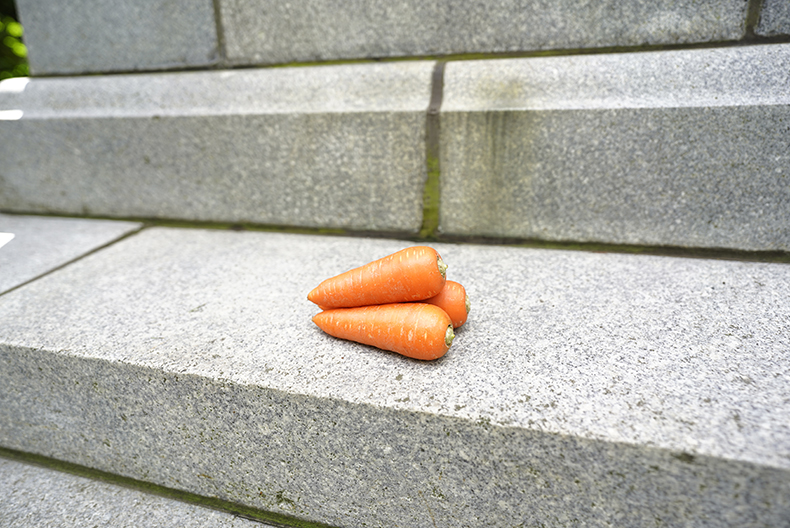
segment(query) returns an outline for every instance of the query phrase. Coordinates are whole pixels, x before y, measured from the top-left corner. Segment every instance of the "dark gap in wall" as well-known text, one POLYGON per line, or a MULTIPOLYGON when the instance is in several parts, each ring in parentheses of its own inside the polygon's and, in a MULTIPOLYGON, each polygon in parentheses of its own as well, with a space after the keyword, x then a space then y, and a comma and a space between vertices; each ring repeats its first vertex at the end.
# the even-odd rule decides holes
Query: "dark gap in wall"
POLYGON ((420 236, 424 238, 434 238, 437 232, 439 221, 440 193, 440 165, 439 160, 440 138, 440 115, 444 86, 444 72, 445 62, 439 60, 433 68, 431 97, 426 116, 426 132, 425 143, 427 176, 423 192, 423 221, 420 236))
POLYGON ((745 24, 745 38, 748 40, 759 38, 756 34, 756 29, 758 25, 763 5, 763 0, 748 0, 747 10, 745 24))
POLYGON ((214 9, 217 43, 218 63, 221 67, 227 64, 227 57, 223 25, 222 22, 220 4, 220 0, 213 0, 213 5, 214 9))

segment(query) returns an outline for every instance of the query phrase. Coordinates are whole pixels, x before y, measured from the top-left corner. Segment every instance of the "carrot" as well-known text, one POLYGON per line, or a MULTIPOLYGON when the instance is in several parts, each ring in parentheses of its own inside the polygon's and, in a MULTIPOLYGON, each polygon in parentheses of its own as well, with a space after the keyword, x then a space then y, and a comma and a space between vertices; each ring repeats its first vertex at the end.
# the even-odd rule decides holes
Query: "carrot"
POLYGON ((466 321, 471 308, 470 300, 463 286, 456 282, 447 280, 443 289, 439 294, 422 302, 432 304, 441 308, 450 316, 454 329, 462 326, 466 321))
POLYGON ((326 280, 308 294, 308 299, 324 309, 347 307, 353 307, 423 300, 437 295, 445 285, 446 266, 439 255, 434 249, 424 246, 416 246, 408 248, 326 280))
POLYGON ((422 303, 397 303, 390 304, 326 310, 314 316, 313 320, 318 327, 332 336, 357 342, 398 353, 408 357, 424 360, 432 360, 443 356, 449 348, 454 337, 452 323, 449 316, 441 309, 434 305, 422 303))

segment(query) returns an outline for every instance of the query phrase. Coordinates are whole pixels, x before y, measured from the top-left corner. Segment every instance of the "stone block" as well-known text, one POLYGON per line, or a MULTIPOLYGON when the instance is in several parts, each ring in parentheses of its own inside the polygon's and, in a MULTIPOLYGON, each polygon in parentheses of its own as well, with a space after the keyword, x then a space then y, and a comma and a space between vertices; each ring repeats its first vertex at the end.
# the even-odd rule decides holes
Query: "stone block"
POLYGON ((445 234, 751 250, 790 250, 790 96, 786 88, 790 83, 790 44, 755 47, 447 63, 441 121, 441 199, 440 228, 445 234))
POLYGON ((790 2, 783 0, 764 0, 762 6, 759 22, 756 28, 756 34, 763 36, 767 36, 790 35, 790 2))
POLYGON ((318 309, 304 297, 320 280, 403 248, 407 243, 392 240, 150 228, 0 298, 0 444, 179 489, 336 526, 495 526, 630 525, 780 526, 790 515, 790 368, 785 357, 790 345, 790 265, 449 244, 436 245, 449 267, 448 277, 465 285, 472 299, 472 313, 446 356, 436 362, 422 362, 326 336, 309 321, 318 309))
POLYGON ((111 484, 6 459, 0 458, 0 490, 4 499, 0 502, 0 517, 6 527, 38 528, 57 526, 102 526, 125 527, 154 526, 164 528, 271 528, 267 525, 240 518, 233 515, 111 484))
POLYGON ((87 253, 112 242, 120 237, 140 228, 140 224, 128 222, 8 215, 0 214, 0 233, 15 235, 4 246, 0 240, 0 294, 61 266, 87 253))
POLYGON ((127 0, 115 1, 93 0, 71 0, 64 2, 54 0, 17 0, 18 11, 25 30, 24 40, 28 47, 31 72, 36 75, 145 70, 177 69, 212 65, 219 60, 218 40, 212 0, 179 0, 163 1, 127 0))
POLYGON ((636 2, 620 2, 613 0, 590 2, 531 0, 504 0, 493 6, 485 2, 445 0, 438 2, 403 1, 395 2, 381 0, 338 3, 330 0, 312 0, 308 2, 275 2, 256 0, 219 0, 227 58, 234 64, 264 64, 360 58, 508 52, 535 50, 566 49, 713 42, 740 39, 744 33, 746 2, 739 0, 694 1, 652 0, 636 2))
POLYGON ((0 156, 4 160, 0 178, 0 209, 123 217, 158 218, 416 232, 422 223, 422 196, 426 173, 424 137, 433 63, 412 62, 302 68, 175 73, 31 80, 27 85, 11 84, 4 92, 0 84, 0 110, 16 111, 18 119, 0 121, 0 156))

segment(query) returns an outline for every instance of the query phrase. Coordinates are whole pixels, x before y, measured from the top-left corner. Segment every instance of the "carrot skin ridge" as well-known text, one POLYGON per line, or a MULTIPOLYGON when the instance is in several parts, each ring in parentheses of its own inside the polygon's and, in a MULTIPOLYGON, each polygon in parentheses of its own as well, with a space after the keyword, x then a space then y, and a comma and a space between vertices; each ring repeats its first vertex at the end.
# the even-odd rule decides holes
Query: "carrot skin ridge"
POLYGON ((437 295, 444 287, 446 266, 437 252, 432 248, 425 246, 413 246, 397 252, 326 280, 308 294, 308 299, 323 309, 344 308, 404 302, 420 301, 437 295))
POLYGON ((450 317, 440 308, 432 304, 420 303, 395 303, 391 304, 325 310, 313 317, 314 323, 326 333, 335 337, 353 341, 398 353, 411 358, 423 360, 434 360, 445 355, 454 336, 450 317))
POLYGON ((420 302, 432 304, 441 308, 450 316, 454 328, 458 328, 466 322, 471 305, 467 294, 464 287, 460 284, 454 281, 446 280, 445 285, 441 292, 435 296, 420 302))

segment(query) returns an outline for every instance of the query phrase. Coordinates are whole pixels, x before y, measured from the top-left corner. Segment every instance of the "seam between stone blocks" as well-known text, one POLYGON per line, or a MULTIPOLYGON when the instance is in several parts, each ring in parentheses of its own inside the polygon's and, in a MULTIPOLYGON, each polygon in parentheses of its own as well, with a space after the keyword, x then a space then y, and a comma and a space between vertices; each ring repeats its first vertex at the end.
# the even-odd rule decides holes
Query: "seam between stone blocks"
POLYGON ((228 63, 226 49, 225 39, 220 6, 220 0, 213 0, 215 27, 217 42, 218 63, 221 67, 225 67, 228 63))
POLYGON ((440 112, 443 98, 445 61, 437 61, 434 66, 431 81, 431 95, 426 114, 425 148, 426 170, 426 178, 423 191, 422 226, 419 233, 420 238, 434 238, 438 235, 440 207, 440 112))
POLYGON ((139 233, 148 226, 143 225, 115 238, 110 241, 83 253, 72 259, 40 274, 9 289, 0 293, 0 297, 8 294, 29 284, 39 280, 85 258, 139 233))
POLYGON ((756 31, 759 22, 763 7, 763 0, 748 0, 746 16, 745 20, 744 37, 745 39, 750 40, 757 38, 756 31))

